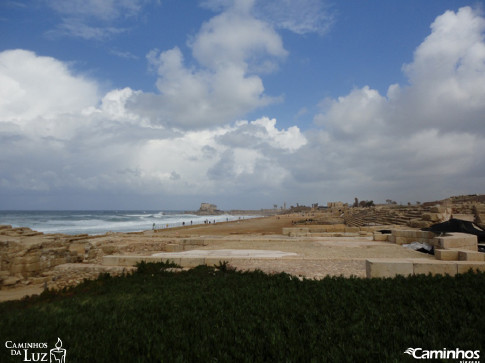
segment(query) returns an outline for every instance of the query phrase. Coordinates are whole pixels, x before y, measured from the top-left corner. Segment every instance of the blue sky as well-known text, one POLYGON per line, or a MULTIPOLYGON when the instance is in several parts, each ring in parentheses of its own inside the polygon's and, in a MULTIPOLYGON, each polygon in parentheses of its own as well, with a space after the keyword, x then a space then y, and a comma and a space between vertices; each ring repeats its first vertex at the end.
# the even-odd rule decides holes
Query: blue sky
POLYGON ((0 137, 5 151, 0 157, 0 209, 108 209, 115 208, 194 209, 203 201, 216 203, 223 208, 261 208, 279 204, 306 204, 340 200, 351 203, 354 197, 382 202, 388 199, 409 202, 439 199, 458 194, 483 193, 485 170, 482 144, 485 130, 485 58, 483 1, 420 1, 224 0, 189 1, 40 0, 36 1, 5 1, 0 4, 0 104, 0 137))

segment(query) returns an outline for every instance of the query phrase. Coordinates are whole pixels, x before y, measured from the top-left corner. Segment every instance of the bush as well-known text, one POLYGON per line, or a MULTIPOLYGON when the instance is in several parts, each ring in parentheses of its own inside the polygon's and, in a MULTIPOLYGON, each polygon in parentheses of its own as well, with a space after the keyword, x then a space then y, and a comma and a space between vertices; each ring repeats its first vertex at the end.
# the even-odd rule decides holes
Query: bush
MULTIPOLYGON (((260 271, 246 272, 230 270, 224 261, 217 268, 202 266, 176 274, 163 272, 167 264, 140 264, 136 274, 88 281, 73 288, 19 301, 0 304, 0 332, 3 341, 26 342, 48 342, 51 349, 59 336, 67 353, 69 362, 118 362, 251 361, 414 362, 414 358, 403 353, 408 347, 421 347, 425 349, 470 349, 483 351, 485 342, 483 305, 485 286, 485 273, 472 273, 456 276, 415 276, 390 279, 366 279, 335 277, 319 280, 301 280, 287 274, 267 275, 260 271)), ((0 362, 20 362, 20 357, 9 355, 7 348, 1 348, 0 362)))

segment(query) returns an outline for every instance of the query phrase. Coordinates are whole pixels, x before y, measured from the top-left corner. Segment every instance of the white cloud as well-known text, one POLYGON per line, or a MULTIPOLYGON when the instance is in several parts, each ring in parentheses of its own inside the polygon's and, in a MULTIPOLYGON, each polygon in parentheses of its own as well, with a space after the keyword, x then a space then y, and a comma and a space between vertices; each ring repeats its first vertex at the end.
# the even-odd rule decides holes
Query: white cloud
POLYGON ((86 24, 85 22, 79 19, 73 18, 65 18, 55 31, 47 33, 53 35, 61 34, 62 35, 67 35, 84 39, 89 40, 105 40, 113 36, 128 31, 124 28, 115 27, 111 26, 94 26, 86 24))
POLYGON ((274 119, 262 118, 252 122, 242 121, 213 128, 178 131, 157 125, 127 106, 142 93, 129 88, 112 90, 99 99, 97 85, 75 75, 59 61, 24 51, 8 51, 0 53, 2 78, 10 81, 0 83, 0 93, 8 95, 15 87, 19 90, 13 100, 5 101, 0 108, 0 138, 2 142, 0 161, 2 167, 1 192, 13 195, 33 193, 64 196, 67 201, 70 195, 113 194, 150 196, 158 195, 160 200, 168 196, 237 195, 247 192, 264 193, 266 189, 277 190, 289 173, 280 164, 279 153, 290 155, 307 142, 296 126, 284 130, 278 129, 274 119), (258 146, 253 149, 250 144, 231 142, 231 136, 241 132, 247 140, 253 140, 258 146), (37 89, 46 89, 45 80, 61 80, 50 92, 40 93, 37 89), (33 105, 27 110, 14 105, 33 105), (77 95, 73 104, 71 94, 77 95), (14 70, 13 61, 20 67, 14 70), (37 102, 43 107, 35 107, 37 102))
MULTIPOLYGON (((448 12, 436 19, 429 35, 417 49, 412 62, 404 67, 410 84, 390 86, 385 96, 368 85, 336 99, 325 99, 321 105, 321 112, 315 116, 315 129, 302 133, 298 127, 279 128, 276 119, 263 117, 250 121, 231 122, 250 110, 273 101, 265 95, 261 78, 248 71, 268 58, 272 61, 284 58, 285 48, 278 46, 277 35, 260 23, 261 37, 253 44, 247 39, 240 44, 248 53, 239 51, 217 34, 228 30, 224 20, 206 26, 191 42, 193 48, 199 47, 196 66, 189 66, 178 48, 149 54, 149 58, 157 73, 159 94, 149 94, 127 88, 112 90, 101 97, 96 83, 76 74, 60 61, 21 50, 0 52, 0 139, 2 144, 0 186, 2 201, 8 196, 9 206, 18 206, 17 198, 37 198, 37 206, 42 206, 42 197, 51 202, 50 207, 84 208, 98 199, 116 208, 119 199, 134 201, 142 200, 152 207, 166 201, 160 208, 181 208, 179 200, 230 200, 235 206, 257 207, 280 201, 309 203, 318 201, 364 199, 410 201, 436 199, 457 192, 482 192, 485 179, 485 154, 482 146, 485 140, 485 87, 484 19, 469 7, 455 12, 448 12), (209 49, 222 48, 220 62, 209 58, 209 49), (66 205, 52 204, 56 194, 66 205), (197 43, 206 36, 212 41, 197 43)), ((230 8, 246 21, 248 1, 241 9, 230 8)))
POLYGON ((317 0, 216 0, 206 0, 201 3, 204 7, 210 8, 215 11, 220 11, 228 8, 232 6, 236 6, 252 12, 256 17, 276 28, 285 29, 300 35, 311 33, 316 33, 321 35, 326 34, 334 22, 334 16, 327 1, 317 0))
POLYGON ((139 154, 139 166, 143 173, 151 179, 156 180, 169 192, 198 194, 202 193, 233 192, 235 188, 241 191, 251 188, 256 184, 273 184, 289 173, 279 165, 278 152, 290 153, 295 151, 305 143, 305 139, 296 127, 287 131, 275 129, 275 120, 263 119, 252 122, 239 122, 231 126, 226 126, 210 129, 185 132, 174 138, 151 140, 145 144, 139 154), (242 130, 245 138, 249 140, 257 140, 258 147, 254 148, 251 142, 245 144, 237 142, 232 136, 239 134, 242 130), (290 145, 281 144, 282 139, 291 140, 290 145), (268 127, 268 132, 262 132, 260 124, 268 127), (176 181, 170 180, 174 171, 178 176, 176 181), (268 152, 273 149, 277 152, 268 152), (252 125, 259 127, 248 127, 252 125), (265 183, 260 182, 265 179, 265 183))
POLYGON ((85 107, 95 104, 98 99, 97 86, 94 82, 79 76, 73 76, 66 65, 53 58, 36 56, 33 52, 22 50, 10 50, 0 53, 0 116, 3 121, 21 122, 25 120, 40 117, 49 118, 64 113, 81 111, 85 107))
POLYGON ((196 127, 201 128, 223 124, 234 121, 250 111, 280 100, 280 98, 265 95, 262 79, 255 72, 272 70, 276 61, 284 58, 287 53, 278 34, 265 23, 254 18, 249 12, 250 4, 245 2, 236 2, 234 6, 230 7, 204 24, 190 43, 193 57, 197 62, 197 66, 190 67, 186 65, 181 50, 177 47, 161 52, 153 49, 147 56, 152 68, 156 70, 158 77, 156 84, 160 94, 144 94, 131 101, 130 107, 137 112, 143 113, 156 124, 184 129, 196 127))
POLYGON ((286 29, 301 35, 309 33, 316 33, 321 35, 326 34, 334 23, 334 17, 326 1, 318 0, 261 0, 257 2, 255 11, 258 16, 268 21, 277 28, 286 29))
POLYGON ((203 25, 192 43, 193 54, 200 64, 212 70, 219 70, 228 67, 236 67, 245 71, 252 71, 252 68, 261 68, 260 59, 262 54, 266 60, 267 56, 280 57, 285 57, 287 53, 283 46, 280 36, 266 23, 253 17, 246 7, 236 6, 214 17, 203 25))
POLYGON ((61 16, 62 20, 55 30, 48 31, 48 34, 52 36, 64 35, 81 38, 89 40, 104 40, 113 36, 127 31, 125 27, 120 27, 117 23, 127 18, 138 16, 141 12, 144 6, 152 2, 151 0, 72 0, 68 1, 60 0, 51 0, 46 3, 61 16))
POLYGON ((122 16, 133 16, 139 13, 143 5, 150 1, 144 0, 71 0, 67 2, 63 0, 49 0, 48 3, 52 8, 64 16, 74 17, 72 16, 85 18, 94 17, 103 20, 113 20, 122 16))
MULTIPOLYGON (((436 18, 431 27, 431 33, 415 51, 413 62, 402 67, 410 82, 407 86, 392 85, 384 97, 367 85, 335 100, 327 99, 321 103, 322 112, 314 117, 315 124, 323 129, 319 139, 311 138, 313 156, 312 160, 331 175, 315 172, 305 177, 309 183, 320 183, 326 179, 334 192, 341 195, 350 188, 374 198, 386 193, 415 200, 431 195, 445 198, 450 191, 463 190, 470 192, 482 192, 484 174, 476 169, 483 165, 484 152, 480 145, 485 142, 485 47, 484 39, 485 21, 478 12, 467 7, 455 12, 449 11, 436 18), (339 182, 331 181, 334 175, 339 175, 339 182)), ((293 173, 298 178, 307 171, 309 166, 305 163, 293 173)), ((307 148, 302 148, 300 152, 308 154, 307 148)))
POLYGON ((475 132, 484 133, 479 121, 484 110, 485 88, 485 44, 484 40, 485 19, 469 7, 459 9, 457 13, 449 11, 438 17, 431 26, 432 32, 415 51, 413 62, 402 67, 409 80, 409 86, 402 88, 394 87, 392 91, 392 100, 401 118, 410 118, 409 126, 426 125, 430 127, 438 127, 442 130, 475 132), (412 120, 409 116, 410 110, 418 110, 412 114, 412 120))
POLYGON ((360 89, 355 89, 348 95, 344 97, 340 97, 336 100, 326 99, 320 104, 326 111, 320 114, 315 117, 315 123, 320 126, 323 126, 336 137, 354 138, 357 137, 367 136, 384 126, 386 99, 380 95, 378 91, 371 89, 367 86, 360 89))

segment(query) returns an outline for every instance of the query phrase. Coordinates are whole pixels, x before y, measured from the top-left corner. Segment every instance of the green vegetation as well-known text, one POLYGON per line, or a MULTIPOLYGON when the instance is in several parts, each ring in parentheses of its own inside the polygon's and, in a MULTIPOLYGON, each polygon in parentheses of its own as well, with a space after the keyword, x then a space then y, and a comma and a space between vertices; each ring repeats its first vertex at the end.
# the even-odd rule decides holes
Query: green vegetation
POLYGON ((415 362, 415 358, 403 353, 409 347, 438 350, 459 348, 485 351, 485 317, 483 309, 485 289, 485 273, 455 276, 418 276, 389 279, 328 278, 321 280, 300 280, 287 274, 269 275, 259 272, 241 272, 230 269, 224 262, 215 268, 200 266, 191 270, 177 273, 166 271, 170 264, 141 264, 135 274, 114 278, 104 274, 94 281, 87 281, 76 287, 59 291, 47 291, 38 297, 0 304, 0 362, 22 362, 21 357, 11 355, 4 342, 47 342, 51 349, 59 336, 67 350, 67 362, 184 362, 235 361, 344 362, 415 362))

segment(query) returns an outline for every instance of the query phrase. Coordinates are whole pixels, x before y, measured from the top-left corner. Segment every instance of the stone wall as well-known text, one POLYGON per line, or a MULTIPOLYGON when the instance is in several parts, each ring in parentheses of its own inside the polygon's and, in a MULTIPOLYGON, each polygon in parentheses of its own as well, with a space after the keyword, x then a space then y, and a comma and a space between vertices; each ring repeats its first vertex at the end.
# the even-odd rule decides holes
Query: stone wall
MULTIPOLYGON (((167 237, 156 231, 151 231, 131 233, 108 233, 104 235, 92 236, 85 234, 72 236, 60 234, 45 234, 33 231, 28 228, 13 228, 9 226, 0 226, 0 290, 28 284, 46 284, 50 287, 62 287, 81 281, 85 278, 96 278, 99 273, 106 270, 99 270, 104 256, 115 254, 145 254, 153 252, 190 250, 208 244, 204 238, 195 238, 179 236, 175 237, 167 237)), ((107 272, 111 274, 118 274, 122 272, 110 267, 107 272)))
POLYGON ((9 226, 2 226, 0 230, 0 271, 0 278, 7 276, 17 276, 23 278, 39 275, 43 271, 47 270, 61 264, 75 262, 81 262, 85 256, 85 247, 71 240, 77 241, 76 237, 68 238, 62 238, 57 235, 44 235, 38 232, 34 232, 27 228, 12 228, 9 226), (28 238, 31 237, 41 237, 43 238, 28 238))

